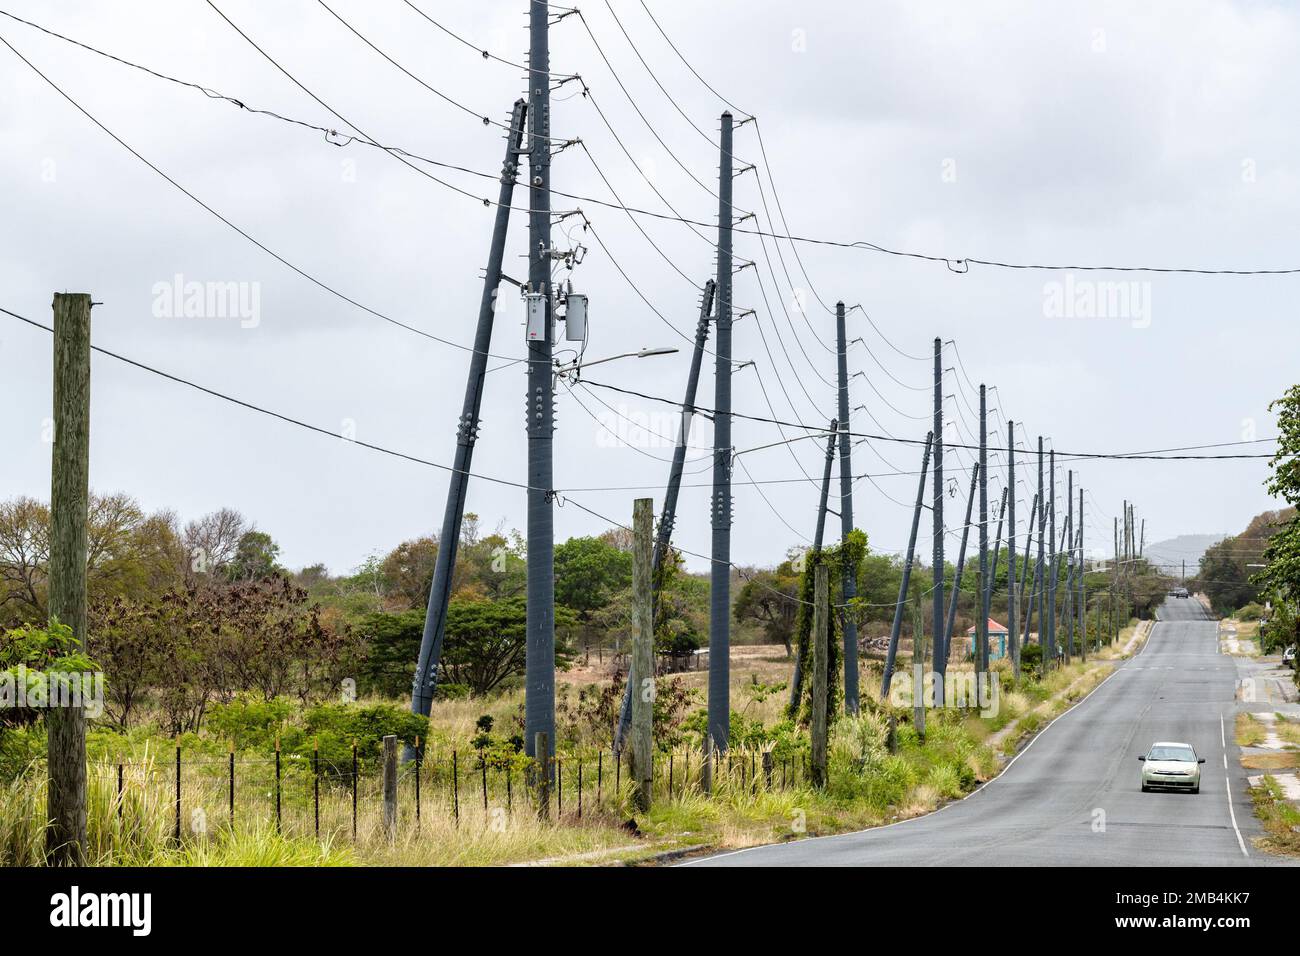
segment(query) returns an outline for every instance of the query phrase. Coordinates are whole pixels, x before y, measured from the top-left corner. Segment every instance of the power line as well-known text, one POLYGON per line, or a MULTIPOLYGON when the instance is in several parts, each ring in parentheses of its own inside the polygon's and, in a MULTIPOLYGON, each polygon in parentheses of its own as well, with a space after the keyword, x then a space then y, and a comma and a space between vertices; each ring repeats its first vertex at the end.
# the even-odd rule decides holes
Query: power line
MULTIPOLYGON (((474 348, 436 335, 392 317, 349 296, 298 266, 260 241, 198 197, 131 146, 86 109, 8 42, 4 37, 0 35, 0 42, 37 75, 84 116, 137 159, 168 183, 221 222, 280 263, 316 286, 354 307, 383 321, 428 339, 468 352, 474 352, 474 348)), ((518 357, 488 352, 491 357, 513 361, 522 361, 518 357)), ((449 184, 441 183, 466 196, 472 195, 449 184)))
MULTIPOLYGON (((1058 451, 1058 455, 1063 456, 1070 460, 1205 460, 1270 459, 1277 456, 1271 454, 1190 455, 1182 454, 1156 454, 1152 452, 1119 453, 1058 451)), ((598 387, 662 403, 684 407, 682 403, 675 400, 592 380, 585 378, 584 385, 598 387)), ((825 431, 824 426, 811 426, 804 423, 786 421, 733 411, 731 416, 748 420, 811 430, 825 431)), ((852 431, 848 431, 849 436, 914 445, 927 445, 926 439, 909 439, 852 431)), ((944 449, 955 448, 978 451, 979 445, 945 442, 944 449)), ((1240 442, 1229 442, 1185 447, 1194 448, 1227 447, 1244 443, 1240 442)), ((695 411, 708 414, 716 414, 716 410, 697 405, 695 411)), ((1173 452, 1180 449, 1171 448, 1155 450, 1173 452)), ((1256 439, 1255 443, 1277 439, 1256 439)))

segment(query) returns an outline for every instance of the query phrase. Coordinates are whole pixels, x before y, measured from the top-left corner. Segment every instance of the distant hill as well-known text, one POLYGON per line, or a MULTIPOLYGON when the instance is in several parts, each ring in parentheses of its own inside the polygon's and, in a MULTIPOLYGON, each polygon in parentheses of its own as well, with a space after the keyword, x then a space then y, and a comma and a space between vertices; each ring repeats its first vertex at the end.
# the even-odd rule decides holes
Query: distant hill
POLYGON ((1168 573, 1179 574, 1182 562, 1186 561, 1187 573, 1190 577, 1198 572, 1201 558, 1209 547, 1224 539, 1223 534, 1189 534, 1146 545, 1144 553, 1146 559, 1168 573))

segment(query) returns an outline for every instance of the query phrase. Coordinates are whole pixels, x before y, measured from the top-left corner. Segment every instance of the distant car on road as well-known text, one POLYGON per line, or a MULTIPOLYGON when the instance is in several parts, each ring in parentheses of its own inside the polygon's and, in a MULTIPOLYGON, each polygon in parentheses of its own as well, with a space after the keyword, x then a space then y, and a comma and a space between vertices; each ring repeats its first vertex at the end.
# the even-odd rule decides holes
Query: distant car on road
POLYGON ((1180 598, 1184 599, 1189 598, 1189 593, 1186 588, 1181 587, 1173 589, 1171 593, 1176 598, 1180 598))
POLYGON ((1154 743, 1147 754, 1136 758, 1144 764, 1141 775, 1141 790, 1146 793, 1156 789, 1176 789, 1187 790, 1194 794, 1199 793, 1201 776, 1200 765, 1205 763, 1205 758, 1199 758, 1191 744, 1164 741, 1154 743))

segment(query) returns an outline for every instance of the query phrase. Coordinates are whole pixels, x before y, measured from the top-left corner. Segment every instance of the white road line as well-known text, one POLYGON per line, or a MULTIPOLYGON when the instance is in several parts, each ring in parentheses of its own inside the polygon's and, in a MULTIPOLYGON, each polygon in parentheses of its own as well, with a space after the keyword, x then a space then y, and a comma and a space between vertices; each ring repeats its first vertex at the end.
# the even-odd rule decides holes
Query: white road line
POLYGON ((1231 780, 1227 772, 1226 741, 1226 734, 1224 718, 1221 713, 1220 717, 1221 731, 1221 738, 1224 742, 1225 787, 1231 821, 1239 846, 1244 856, 1249 857, 1245 843, 1237 823, 1232 802, 1231 780))

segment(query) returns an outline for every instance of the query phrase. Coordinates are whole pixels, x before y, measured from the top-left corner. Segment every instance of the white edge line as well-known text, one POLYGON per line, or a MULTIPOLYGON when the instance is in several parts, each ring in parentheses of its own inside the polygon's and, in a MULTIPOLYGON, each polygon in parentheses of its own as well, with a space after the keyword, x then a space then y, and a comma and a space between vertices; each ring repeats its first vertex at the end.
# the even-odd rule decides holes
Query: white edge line
POLYGON ((1132 658, 1124 659, 1081 701, 1054 718, 1034 735, 1025 746, 1012 757, 999 773, 978 788, 958 799, 948 802, 932 811, 918 816, 856 831, 849 831, 776 843, 762 844, 689 860, 676 864, 680 867, 726 858, 748 852, 830 839, 871 833, 931 818, 944 810, 957 805, 985 791, 994 783, 1003 777, 1021 756, 1058 721, 1082 708, 1096 697, 1101 687, 1122 670, 1125 664, 1139 657, 1150 645, 1157 620, 1153 621, 1151 630, 1139 651, 1132 658))
POLYGON ((1235 812, 1232 802, 1232 795, 1230 775, 1228 769, 1226 750, 1226 733, 1223 713, 1220 717, 1221 727, 1221 737, 1225 740, 1224 747, 1225 787, 1231 822, 1240 848, 1244 856, 1250 857, 1235 817, 1235 812))

